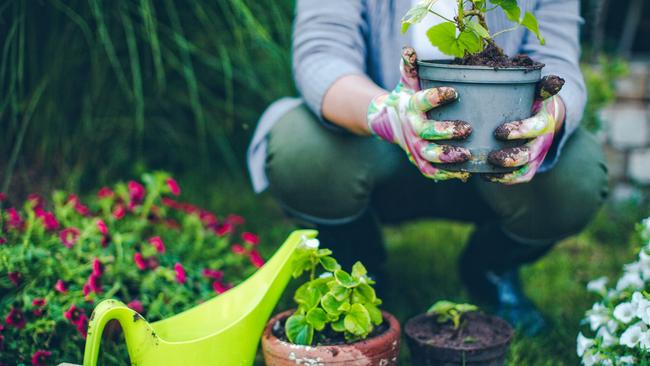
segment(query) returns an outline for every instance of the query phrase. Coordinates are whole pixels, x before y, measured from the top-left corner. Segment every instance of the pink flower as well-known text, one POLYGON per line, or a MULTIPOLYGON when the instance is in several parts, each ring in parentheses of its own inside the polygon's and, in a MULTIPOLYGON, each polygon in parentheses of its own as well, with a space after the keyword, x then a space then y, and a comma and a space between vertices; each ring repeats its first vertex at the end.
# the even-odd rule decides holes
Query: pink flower
POLYGON ((122 219, 125 215, 126 211, 124 206, 121 204, 117 204, 114 209, 112 213, 113 217, 118 220, 122 219))
POLYGON ((26 320, 22 311, 16 307, 12 307, 8 315, 6 316, 5 321, 6 324, 14 327, 20 329, 24 328, 26 324, 26 320))
POLYGON ((108 187, 103 187, 98 191, 97 195, 99 199, 108 198, 112 197, 114 194, 114 192, 108 187))
POLYGON ((172 195, 177 196, 178 196, 182 193, 181 192, 180 188, 177 182, 172 178, 168 178, 166 181, 166 183, 172 195))
POLYGON ((111 238, 110 234, 109 234, 102 236, 100 243, 101 243, 102 247, 106 248, 108 244, 111 240, 111 238))
POLYGON ((39 195, 35 193, 28 194, 27 201, 32 205, 32 209, 36 210, 37 209, 42 209, 44 204, 44 202, 43 198, 39 195))
POLYGON ((140 252, 136 252, 134 255, 134 261, 139 270, 144 270, 147 268, 147 264, 146 264, 143 256, 140 252))
POLYGON ((164 225, 169 228, 177 230, 181 228, 180 224, 175 220, 170 218, 169 218, 164 221, 164 225))
POLYGON ((232 252, 240 255, 246 253, 246 250, 242 245, 238 244, 233 244, 231 247, 232 252))
POLYGON ((0 202, 2 202, 6 200, 6 194, 2 192, 0 192, 0 202))
POLYGON ((46 304, 46 299, 42 298, 36 298, 32 301, 32 305, 36 307, 44 307, 46 304))
POLYGON ((143 313, 143 305, 140 300, 135 299, 133 300, 127 304, 128 307, 135 311, 139 313, 143 313))
POLYGON ((153 256, 146 258, 147 266, 150 269, 156 269, 159 265, 159 263, 157 259, 153 256))
POLYGON ((85 216, 89 216, 90 212, 89 208, 83 204, 82 204, 77 195, 71 194, 70 194, 67 199, 67 203, 72 203, 74 208, 80 215, 85 216))
POLYGON ((259 236, 250 232, 243 232, 241 236, 244 241, 252 245, 258 245, 259 243, 259 236))
POLYGON ((257 268, 258 268, 262 267, 265 263, 264 259, 261 256, 257 250, 251 250, 249 253, 249 258, 252 264, 257 268))
POLYGON ((24 222, 22 218, 15 208, 7 208, 6 212, 8 216, 8 220, 7 222, 9 227, 19 230, 23 229, 24 223, 24 222))
POLYGON ((245 219, 242 216, 234 214, 230 214, 226 219, 225 221, 230 224, 233 225, 241 225, 245 223, 245 219))
POLYGON ((150 238, 148 241, 156 250, 159 253, 165 253, 165 246, 162 240, 159 236, 157 236, 150 238))
POLYGON ((101 277, 94 274, 91 274, 88 278, 82 289, 84 296, 87 296, 92 292, 99 294, 102 292, 103 288, 100 281, 101 277))
POLYGON ((128 187, 130 200, 129 207, 132 208, 136 205, 140 203, 144 200, 145 193, 145 189, 143 185, 133 180, 128 182, 128 187))
POLYGON ((8 276, 10 280, 14 285, 14 286, 18 286, 22 281, 22 275, 20 272, 16 271, 12 272, 10 272, 9 271, 8 276))
POLYGON ((0 245, 5 244, 7 241, 7 239, 3 237, 0 237, 0 245))
POLYGON ((68 290, 66 284, 60 279, 56 281, 55 287, 56 291, 57 291, 60 293, 66 293, 68 290))
POLYGON ((96 222, 96 224, 97 228, 102 235, 107 235, 108 233, 108 229, 105 223, 102 219, 98 219, 96 222))
POLYGON ((34 210, 35 215, 41 219, 46 230, 50 231, 59 230, 60 225, 54 214, 52 212, 46 211, 39 207, 34 210))
POLYGON ((92 275, 99 276, 103 273, 103 270, 102 265, 98 258, 94 258, 92 262, 92 275))
POLYGON ((88 319, 88 318, 85 314, 81 316, 76 325, 77 330, 84 339, 85 339, 87 335, 88 319))
POLYGON ((206 268, 202 271, 202 275, 207 278, 211 278, 216 280, 220 280, 223 279, 223 273, 222 271, 206 268))
POLYGON ((79 238, 80 234, 80 230, 78 228, 74 227, 70 227, 65 229, 61 231, 59 235, 60 239, 65 246, 69 249, 71 249, 74 244, 76 243, 79 238))
POLYGON ((186 281, 186 274, 183 267, 180 263, 176 263, 174 266, 174 268, 176 275, 176 279, 179 283, 184 284, 186 281))
POLYGON ((219 236, 224 236, 232 232, 233 230, 233 225, 229 223, 225 223, 221 225, 217 225, 214 229, 214 232, 219 236))
POLYGON ((217 294, 221 294, 227 291, 231 288, 232 288, 232 285, 228 284, 225 284, 219 281, 214 281, 213 284, 213 289, 217 294))
POLYGON ((31 362, 33 366, 44 366, 48 364, 48 360, 51 355, 51 351, 42 350, 38 350, 32 355, 31 362))
POLYGON ((85 315, 85 311, 74 304, 70 306, 70 308, 64 313, 64 317, 68 319, 73 325, 78 325, 82 319, 85 315))
POLYGON ((210 212, 203 210, 199 212, 199 218, 200 218, 204 225, 208 226, 208 227, 216 225, 218 220, 217 219, 216 215, 210 212))

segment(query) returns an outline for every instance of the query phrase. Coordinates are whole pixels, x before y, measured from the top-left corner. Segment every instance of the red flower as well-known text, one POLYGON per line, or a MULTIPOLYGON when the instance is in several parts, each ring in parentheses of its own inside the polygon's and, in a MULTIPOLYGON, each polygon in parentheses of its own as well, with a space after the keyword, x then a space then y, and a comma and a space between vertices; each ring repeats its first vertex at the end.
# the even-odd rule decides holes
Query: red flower
POLYGON ((91 274, 88 279, 88 284, 90 288, 90 290, 98 294, 102 293, 103 288, 100 281, 100 276, 93 275, 91 274))
POLYGON ((59 229, 60 225, 58 221, 53 213, 48 211, 45 211, 39 207, 34 210, 36 216, 41 219, 46 230, 52 231, 59 229))
POLYGON ((221 225, 217 225, 214 229, 214 232, 219 236, 224 236, 229 233, 233 231, 233 225, 229 223, 225 223, 221 225))
POLYGON ((7 241, 4 237, 0 237, 0 245, 5 244, 7 241))
POLYGON ((5 323, 14 327, 20 329, 24 328, 26 324, 26 320, 22 311, 21 310, 14 307, 12 307, 9 313, 6 317, 5 319, 5 323))
POLYGON ((128 187, 130 200, 129 207, 132 208, 136 205, 140 203, 144 200, 145 193, 145 189, 143 185, 133 180, 128 182, 128 187))
POLYGON ((84 339, 86 338, 87 334, 88 321, 88 317, 85 314, 80 317, 76 325, 77 332, 78 331, 84 339))
POLYGON ((127 306, 133 310, 139 313, 142 313, 144 309, 142 304, 140 300, 135 299, 128 303, 127 306))
POLYGON ((258 245, 259 243, 259 236, 250 232, 243 232, 241 236, 244 241, 252 245, 258 245))
POLYGON ((103 187, 98 191, 97 195, 99 199, 108 198, 112 197, 114 194, 114 192, 108 187, 103 187))
POLYGON ((159 266, 159 262, 158 261, 155 257, 151 256, 151 257, 146 258, 147 266, 150 269, 155 269, 159 266))
POLYGON ((225 221, 230 224, 233 225, 241 225, 245 223, 245 219, 242 216, 234 214, 230 214, 226 219, 225 221))
POLYGON ((67 203, 72 203, 74 208, 79 214, 83 216, 88 216, 90 213, 90 209, 89 211, 88 207, 81 203, 81 202, 77 196, 73 194, 70 194, 67 199, 67 203))
POLYGON ((139 270, 144 270, 147 268, 147 264, 145 262, 144 258, 140 252, 136 252, 134 255, 134 261, 139 270))
POLYGON ((74 304, 70 306, 70 308, 64 313, 64 317, 68 319, 73 325, 78 325, 86 315, 84 309, 81 309, 74 304))
POLYGON ((104 272, 103 271, 102 265, 98 258, 94 258, 92 262, 92 275, 97 276, 102 276, 100 275, 104 272))
POLYGON ((6 194, 2 192, 0 192, 0 202, 5 201, 6 199, 6 194))
POLYGON ((62 242, 68 249, 72 248, 72 247, 77 241, 79 239, 80 231, 79 229, 74 227, 70 227, 65 229, 61 231, 59 235, 62 242))
POLYGON ((213 213, 203 210, 199 212, 199 217, 203 224, 209 227, 217 224, 217 217, 213 213))
POLYGON ((18 286, 22 280, 22 275, 20 272, 16 271, 12 272, 10 272, 9 271, 8 276, 10 280, 14 285, 14 286, 18 286))
POLYGON ((156 250, 159 253, 165 253, 165 246, 162 240, 159 236, 157 236, 150 238, 148 241, 156 250))
POLYGON ((114 209, 112 213, 113 217, 118 220, 122 219, 125 215, 126 211, 123 205, 121 204, 117 204, 114 209))
POLYGON ((173 194, 174 196, 178 196, 182 193, 181 192, 180 188, 177 182, 172 178, 168 178, 166 181, 166 183, 172 195, 173 194))
POLYGON ((48 358, 52 355, 50 351, 42 350, 38 350, 32 355, 31 362, 33 366, 43 366, 47 365, 48 358))
POLYGON ((100 242, 102 246, 102 247, 106 248, 111 239, 111 235, 109 234, 105 235, 103 235, 100 242))
POLYGON ((28 194, 27 201, 32 205, 32 209, 36 210, 37 209, 42 209, 44 204, 44 202, 43 198, 39 195, 35 193, 28 194))
POLYGON ((164 221, 165 226, 171 229, 175 229, 177 230, 181 228, 180 224, 175 220, 170 218, 169 218, 164 221))
POLYGON ((232 285, 228 284, 225 284, 219 281, 214 281, 213 284, 213 289, 217 294, 221 294, 227 291, 231 288, 232 288, 232 285))
POLYGON ((107 235, 108 233, 108 229, 105 223, 102 219, 98 219, 96 222, 96 225, 99 231, 102 235, 107 235))
POLYGON ((38 307, 44 307, 46 304, 46 299, 42 298, 36 298, 32 301, 32 305, 38 307))
POLYGON ((202 271, 202 275, 207 278, 211 278, 216 280, 220 280, 223 279, 223 272, 218 270, 208 269, 210 268, 206 268, 202 271))
POLYGON ((232 252, 236 254, 242 254, 246 253, 246 249, 241 245, 239 244, 233 244, 231 247, 232 252))
POLYGON ((7 222, 9 226, 10 227, 19 230, 23 228, 24 224, 24 222, 22 218, 15 208, 9 208, 5 210, 8 216, 8 220, 7 222))
POLYGON ((265 262, 257 250, 251 250, 249 253, 249 258, 252 264, 257 268, 259 268, 263 266, 265 262))
POLYGON ((176 279, 179 283, 184 284, 186 281, 186 274, 183 267, 180 263, 176 263, 174 266, 174 268, 176 275, 176 279))
POLYGON ((61 293, 66 293, 68 290, 66 284, 60 279, 56 281, 55 287, 56 291, 60 292, 61 293))

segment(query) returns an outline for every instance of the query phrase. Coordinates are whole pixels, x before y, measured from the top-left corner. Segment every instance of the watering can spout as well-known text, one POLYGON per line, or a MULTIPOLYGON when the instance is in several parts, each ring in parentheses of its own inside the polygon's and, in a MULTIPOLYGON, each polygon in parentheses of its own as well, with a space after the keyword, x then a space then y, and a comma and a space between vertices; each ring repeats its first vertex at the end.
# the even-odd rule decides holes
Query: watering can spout
POLYGON ((118 320, 124 333, 131 363, 143 366, 152 365, 201 365, 212 364, 222 366, 244 366, 253 364, 258 344, 267 321, 280 298, 293 272, 292 263, 297 248, 307 239, 314 238, 318 232, 311 230, 294 231, 267 263, 248 279, 234 288, 186 311, 154 323, 148 323, 136 312, 117 300, 103 300, 95 309, 90 319, 84 357, 84 366, 94 366, 97 362, 102 333, 106 324, 111 320, 118 320))

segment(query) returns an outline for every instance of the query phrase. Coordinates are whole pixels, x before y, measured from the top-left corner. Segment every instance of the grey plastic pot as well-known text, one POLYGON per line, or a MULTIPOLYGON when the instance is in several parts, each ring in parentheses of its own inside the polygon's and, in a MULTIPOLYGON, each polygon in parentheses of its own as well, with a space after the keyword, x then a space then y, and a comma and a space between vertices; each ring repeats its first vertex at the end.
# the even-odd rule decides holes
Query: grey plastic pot
POLYGON ((444 106, 436 108, 427 113, 428 118, 434 120, 462 120, 471 124, 474 132, 465 140, 452 140, 443 142, 447 144, 469 148, 473 158, 467 162, 458 164, 435 164, 445 169, 456 171, 467 171, 475 173, 495 173, 512 171, 514 169, 498 167, 489 163, 487 159, 489 152, 510 146, 519 146, 525 142, 519 141, 503 142, 494 137, 494 130, 504 122, 530 117, 537 84, 541 77, 541 69, 543 65, 533 68, 524 67, 502 68, 497 69, 485 66, 452 65, 448 60, 418 61, 418 72, 422 89, 443 86, 454 87, 459 95, 459 100, 444 106))

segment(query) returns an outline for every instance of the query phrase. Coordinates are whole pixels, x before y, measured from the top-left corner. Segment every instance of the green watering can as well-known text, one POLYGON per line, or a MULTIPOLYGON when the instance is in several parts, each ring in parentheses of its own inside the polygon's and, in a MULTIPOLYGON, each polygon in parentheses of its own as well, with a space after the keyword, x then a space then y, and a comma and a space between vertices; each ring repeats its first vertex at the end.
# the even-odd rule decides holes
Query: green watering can
POLYGON ((125 336, 131 365, 145 366, 154 365, 190 365, 247 366, 253 364, 258 344, 267 321, 286 286, 292 274, 291 262, 296 248, 303 242, 304 238, 315 238, 318 232, 311 230, 299 230, 293 232, 270 260, 259 270, 246 281, 227 292, 186 311, 155 323, 149 323, 136 312, 117 300, 105 300, 98 304, 90 319, 84 355, 83 366, 94 366, 97 362, 103 330, 107 322, 114 319, 119 321, 125 336))

